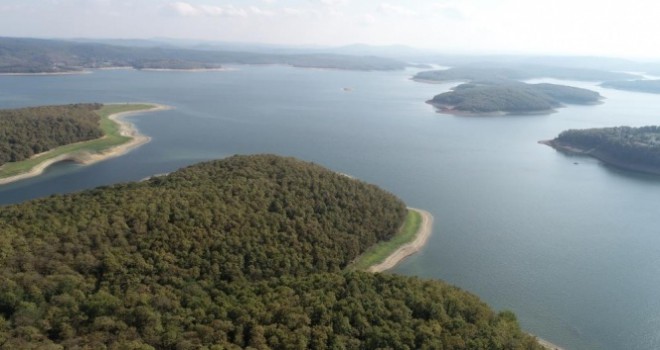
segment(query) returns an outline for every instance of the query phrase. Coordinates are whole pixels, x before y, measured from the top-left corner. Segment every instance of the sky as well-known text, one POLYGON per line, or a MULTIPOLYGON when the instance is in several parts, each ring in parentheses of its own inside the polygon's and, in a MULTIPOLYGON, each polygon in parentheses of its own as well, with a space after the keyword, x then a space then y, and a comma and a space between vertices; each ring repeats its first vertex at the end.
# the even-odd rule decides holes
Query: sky
POLYGON ((0 36, 52 38, 175 38, 220 41, 293 45, 339 46, 356 43, 379 45, 399 44, 451 53, 594 55, 637 58, 660 58, 660 46, 656 37, 660 32, 660 1, 645 0, 383 0, 109 0, 0 0, 0 36))

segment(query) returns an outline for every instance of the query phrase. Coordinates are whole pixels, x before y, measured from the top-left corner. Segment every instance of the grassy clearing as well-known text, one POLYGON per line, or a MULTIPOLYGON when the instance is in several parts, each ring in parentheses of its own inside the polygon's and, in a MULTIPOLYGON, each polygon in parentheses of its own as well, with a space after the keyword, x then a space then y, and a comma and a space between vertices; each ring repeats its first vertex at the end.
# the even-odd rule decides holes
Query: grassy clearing
POLYGON ((5 178, 21 174, 29 171, 43 162, 61 155, 82 152, 96 153, 123 144, 131 139, 120 135, 120 129, 117 123, 109 119, 110 115, 123 112, 146 110, 153 108, 153 105, 145 104, 115 104, 111 105, 105 105, 95 113, 100 114, 100 126, 105 136, 101 138, 62 146, 56 148, 48 152, 37 157, 18 162, 7 163, 0 167, 0 178, 5 178))
POLYGON ((383 261, 390 255, 400 247, 414 240, 416 234, 420 228, 422 218, 420 213, 414 210, 409 209, 405 222, 400 231, 390 240, 381 242, 371 247, 349 266, 349 269, 354 270, 366 270, 370 267, 383 261))

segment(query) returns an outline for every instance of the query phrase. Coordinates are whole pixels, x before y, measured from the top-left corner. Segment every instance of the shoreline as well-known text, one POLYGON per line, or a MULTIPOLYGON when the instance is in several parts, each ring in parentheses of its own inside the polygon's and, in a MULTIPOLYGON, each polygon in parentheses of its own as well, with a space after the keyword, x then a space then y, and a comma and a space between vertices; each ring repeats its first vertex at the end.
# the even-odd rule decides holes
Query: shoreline
POLYGON ((390 269, 394 267, 410 256, 420 251, 427 242, 432 232, 433 224, 433 216, 428 212, 424 210, 413 208, 407 208, 420 214, 421 218, 420 226, 415 234, 415 239, 399 247, 381 262, 371 266, 367 270, 367 272, 379 273, 390 269))
POLYGON ((530 333, 528 334, 536 338, 537 342, 543 347, 548 350, 565 350, 564 348, 550 342, 533 334, 530 333))
POLYGON ((614 159, 610 156, 599 153, 596 149, 587 150, 560 143, 554 140, 542 140, 537 142, 540 144, 546 145, 562 153, 573 155, 588 156, 598 160, 607 166, 626 171, 654 175, 660 175, 660 168, 628 163, 614 159))
MULTIPOLYGON (((12 176, 0 178, 0 185, 3 185, 23 180, 41 175, 48 167, 56 163, 67 161, 72 161, 84 165, 90 165, 102 161, 123 155, 149 142, 152 139, 148 136, 141 134, 135 126, 123 118, 139 114, 173 109, 173 107, 160 104, 148 103, 142 103, 153 107, 148 109, 122 112, 112 114, 108 116, 108 119, 116 123, 119 127, 119 135, 131 138, 125 143, 108 148, 97 153, 91 153, 87 151, 78 151, 71 153, 66 153, 46 160, 36 165, 26 172, 12 176)), ((123 103, 107 103, 106 105, 120 105, 123 103)), ((50 150, 36 156, 46 154, 54 150, 50 150)))
MULTIPOLYGON (((410 256, 420 251, 427 242, 432 232, 434 217, 427 211, 415 208, 408 207, 409 210, 412 210, 420 214, 421 218, 420 226, 415 234, 415 239, 401 246, 382 261, 369 267, 366 271, 373 273, 381 273, 393 268, 410 256)), ((547 340, 530 333, 527 333, 534 337, 541 346, 548 350, 565 350, 564 348, 553 343, 547 340)))
POLYGON ((437 113, 446 114, 455 116, 470 117, 482 117, 505 116, 523 116, 546 115, 552 114, 558 112, 554 108, 542 110, 520 111, 502 111, 476 112, 466 111, 460 110, 453 108, 453 106, 436 103, 434 103, 432 99, 425 102, 434 107, 437 113))
POLYGON ((52 72, 38 72, 34 73, 24 72, 8 73, 10 72, 4 73, 0 73, 0 76, 52 76, 75 75, 90 74, 93 72, 90 70, 83 70, 79 71, 74 71, 52 72))

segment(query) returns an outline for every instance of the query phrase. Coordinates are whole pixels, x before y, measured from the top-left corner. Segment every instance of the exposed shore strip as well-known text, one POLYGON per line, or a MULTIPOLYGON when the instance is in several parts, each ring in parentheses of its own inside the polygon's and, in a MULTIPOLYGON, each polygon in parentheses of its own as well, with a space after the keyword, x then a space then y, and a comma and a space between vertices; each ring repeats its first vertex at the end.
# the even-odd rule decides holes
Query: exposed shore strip
MULTIPOLYGON (((418 252, 426 243, 432 232, 434 217, 428 212, 420 209, 412 208, 407 208, 420 214, 421 218, 421 222, 415 236, 414 240, 401 246, 381 262, 371 266, 367 270, 368 272, 379 273, 391 269, 408 257, 418 252)), ((543 347, 549 350, 565 350, 565 349, 537 336, 530 334, 535 337, 538 343, 543 347)))
POLYGON ((549 350, 565 350, 565 349, 550 342, 546 340, 535 336, 536 335, 530 334, 531 335, 535 337, 536 337, 537 342, 543 347, 549 350))
POLYGON ((367 271, 376 273, 388 270, 394 267, 408 257, 418 252, 426 243, 432 232, 433 222, 433 216, 428 212, 420 209, 412 208, 407 208, 420 214, 421 218, 421 222, 415 236, 414 240, 401 246, 392 253, 381 262, 370 267, 369 267, 367 271))
POLYGON ((596 159, 609 166, 624 170, 655 175, 660 175, 660 167, 648 166, 641 164, 637 164, 618 159, 608 155, 595 149, 583 149, 562 143, 555 140, 542 140, 537 143, 549 146, 562 153, 585 156, 589 156, 596 159))
MULTIPOLYGON (((173 108, 162 104, 142 103, 152 106, 152 108, 132 111, 121 112, 110 115, 108 118, 119 125, 119 135, 131 138, 128 142, 106 149, 96 153, 91 153, 87 151, 78 151, 64 154, 51 158, 47 159, 33 167, 29 171, 16 175, 3 178, 0 178, 0 185, 6 184, 38 176, 42 174, 48 167, 56 163, 64 161, 72 161, 84 165, 88 165, 112 158, 120 156, 140 146, 149 142, 151 138, 140 133, 136 127, 124 118, 143 113, 161 111, 173 108)), ((53 151, 53 150, 33 156, 38 157, 53 151)), ((89 141, 83 141, 82 143, 89 141)))

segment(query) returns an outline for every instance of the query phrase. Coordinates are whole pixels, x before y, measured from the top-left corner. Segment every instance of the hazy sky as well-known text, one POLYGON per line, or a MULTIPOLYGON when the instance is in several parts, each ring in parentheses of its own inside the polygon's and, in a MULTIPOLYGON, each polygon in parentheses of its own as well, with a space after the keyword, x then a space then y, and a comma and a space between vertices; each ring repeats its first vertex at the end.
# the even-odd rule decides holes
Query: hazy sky
POLYGON ((656 37, 660 32, 660 1, 648 0, 423 0, 190 0, 179 1, 157 0, 0 0, 0 36, 138 38, 166 37, 285 44, 341 45, 353 43, 384 44, 404 44, 418 47, 439 49, 447 52, 492 53, 540 53, 602 55, 636 57, 660 57, 660 46, 656 37))

